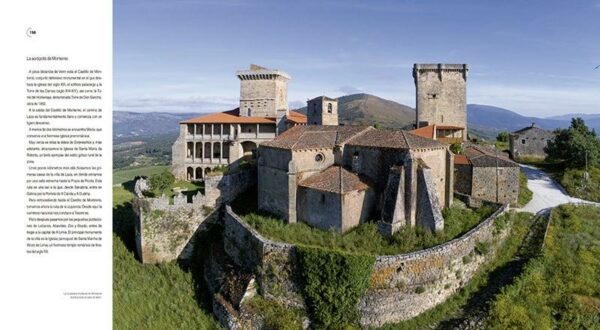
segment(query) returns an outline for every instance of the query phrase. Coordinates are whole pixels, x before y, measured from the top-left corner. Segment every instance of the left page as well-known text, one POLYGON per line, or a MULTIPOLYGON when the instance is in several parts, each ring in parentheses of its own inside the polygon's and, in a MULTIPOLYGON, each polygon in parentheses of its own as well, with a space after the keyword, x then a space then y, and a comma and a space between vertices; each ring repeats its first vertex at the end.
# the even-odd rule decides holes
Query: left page
POLYGON ((4 272, 2 282, 3 304, 9 304, 16 313, 7 313, 0 327, 10 324, 17 328, 106 329, 112 325, 111 201, 112 63, 112 1, 52 1, 30 0, 21 2, 2 3, 3 38, 6 42, 2 57, 2 73, 3 107, 2 136, 5 159, 3 196, 5 213, 1 240, 3 258, 13 271, 4 272))

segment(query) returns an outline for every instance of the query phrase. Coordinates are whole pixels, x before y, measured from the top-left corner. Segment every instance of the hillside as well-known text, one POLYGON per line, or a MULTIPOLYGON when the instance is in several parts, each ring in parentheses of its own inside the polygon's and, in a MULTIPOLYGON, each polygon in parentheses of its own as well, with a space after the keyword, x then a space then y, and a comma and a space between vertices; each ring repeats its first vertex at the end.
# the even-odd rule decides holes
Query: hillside
POLYGON ((177 133, 179 129, 179 121, 200 115, 196 113, 176 113, 154 112, 135 112, 113 111, 113 137, 115 143, 134 140, 138 138, 158 136, 159 135, 172 135, 177 133))
MULTIPOLYGON (((362 93, 343 96, 338 98, 338 108, 340 123, 348 125, 373 125, 377 123, 384 127, 407 128, 411 128, 415 120, 415 110, 408 106, 372 95, 362 93)), ((306 107, 296 110, 306 114, 306 107)))
MULTIPOLYGON (((113 115, 114 159, 114 167, 161 165, 170 163, 171 146, 177 137, 180 121, 201 115, 201 113, 174 113, 146 112, 142 113, 114 111, 113 115)), ((588 126, 600 133, 600 114, 570 114, 547 118, 523 116, 507 109, 487 105, 467 104, 467 113, 470 136, 493 140, 500 131, 514 131, 530 125, 533 121, 539 126, 546 129, 565 128, 570 125, 570 119, 575 116, 580 116, 585 119, 588 126)), ((409 129, 414 125, 415 115, 415 110, 408 106, 372 95, 366 94, 353 94, 338 98, 339 106, 340 123, 358 125, 373 125, 377 123, 384 127, 402 128, 409 129)), ((306 107, 297 110, 306 113, 306 107)))

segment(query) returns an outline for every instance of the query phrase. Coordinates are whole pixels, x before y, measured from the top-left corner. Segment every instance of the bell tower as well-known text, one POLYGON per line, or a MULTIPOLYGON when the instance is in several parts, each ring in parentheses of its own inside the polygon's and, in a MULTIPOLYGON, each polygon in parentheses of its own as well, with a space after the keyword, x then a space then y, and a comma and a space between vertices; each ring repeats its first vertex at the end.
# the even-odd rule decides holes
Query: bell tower
POLYGON ((336 126, 339 124, 338 119, 338 103, 337 99, 333 99, 325 96, 320 96, 308 101, 307 102, 307 125, 323 125, 336 126))

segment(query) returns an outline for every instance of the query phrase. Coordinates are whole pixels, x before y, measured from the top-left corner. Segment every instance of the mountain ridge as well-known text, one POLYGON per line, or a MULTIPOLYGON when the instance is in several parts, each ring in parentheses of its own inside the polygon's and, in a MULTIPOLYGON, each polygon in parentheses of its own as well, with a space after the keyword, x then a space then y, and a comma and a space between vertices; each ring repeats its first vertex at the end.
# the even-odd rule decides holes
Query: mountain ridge
MULTIPOLYGON (((411 129, 414 125, 416 115, 414 108, 397 102, 366 93, 360 93, 342 96, 338 98, 338 111, 341 124, 368 125, 378 124, 383 127, 411 129)), ((570 118, 579 114, 569 114, 545 118, 524 116, 507 109, 489 105, 473 104, 467 104, 467 118, 470 135, 492 140, 501 131, 507 131, 511 132, 529 126, 533 123, 542 128, 552 130, 558 128, 567 128, 570 124, 570 118)), ((173 136, 179 129, 179 122, 186 119, 203 115, 207 113, 130 112, 132 111, 114 111, 113 118, 113 134, 115 143, 163 135, 173 136)), ((600 114, 580 114, 589 127, 600 133, 600 114)), ((306 106, 295 110, 306 114, 306 106)))

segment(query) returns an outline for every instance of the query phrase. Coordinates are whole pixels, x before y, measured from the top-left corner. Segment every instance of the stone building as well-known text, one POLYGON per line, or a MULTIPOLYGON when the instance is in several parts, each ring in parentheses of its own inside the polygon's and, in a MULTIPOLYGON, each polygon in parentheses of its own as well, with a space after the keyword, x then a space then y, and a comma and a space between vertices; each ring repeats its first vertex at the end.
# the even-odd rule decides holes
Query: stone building
POLYGON ((509 135, 509 151, 512 159, 516 159, 523 157, 545 158, 547 156, 544 150, 550 140, 554 139, 555 135, 553 132, 539 128, 533 122, 532 125, 516 131, 509 135))
POLYGON ((337 99, 329 98, 325 96, 321 96, 308 101, 307 102, 307 123, 310 125, 332 125, 337 126, 339 122, 338 121, 338 104, 337 99))
POLYGON ((438 125, 432 131, 430 138, 459 139, 466 140, 467 136, 466 85, 468 68, 466 64, 415 64, 413 68, 413 76, 416 88, 416 128, 418 129, 432 125, 438 125))
POLYGON ((417 136, 404 131, 380 130, 372 127, 308 125, 293 127, 275 139, 260 145, 258 163, 258 203, 259 209, 275 214, 289 223, 302 221, 323 229, 333 229, 342 232, 368 220, 380 220, 380 227, 383 233, 388 235, 405 225, 412 226, 419 225, 434 231, 443 229, 442 207, 449 206, 452 200, 452 176, 453 166, 452 155, 446 144, 417 136))
POLYGON ((306 116, 300 113, 288 110, 287 99, 287 83, 291 77, 286 73, 279 70, 271 70, 252 64, 249 70, 238 71, 236 75, 240 80, 240 100, 239 107, 233 110, 205 115, 180 122, 180 135, 172 147, 172 172, 178 179, 191 180, 202 180, 206 174, 217 166, 236 166, 242 159, 251 160, 258 145, 263 142, 272 140, 278 134, 293 126, 306 124, 306 116))
POLYGON ((474 145, 466 147, 463 154, 454 156, 454 187, 456 192, 471 196, 476 199, 481 200, 499 203, 504 203, 517 204, 519 192, 519 176, 520 170, 519 165, 502 155, 483 147, 474 145))

